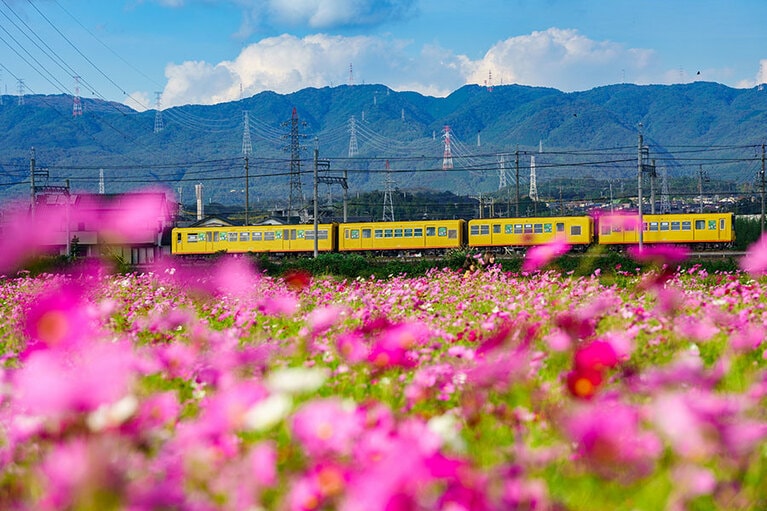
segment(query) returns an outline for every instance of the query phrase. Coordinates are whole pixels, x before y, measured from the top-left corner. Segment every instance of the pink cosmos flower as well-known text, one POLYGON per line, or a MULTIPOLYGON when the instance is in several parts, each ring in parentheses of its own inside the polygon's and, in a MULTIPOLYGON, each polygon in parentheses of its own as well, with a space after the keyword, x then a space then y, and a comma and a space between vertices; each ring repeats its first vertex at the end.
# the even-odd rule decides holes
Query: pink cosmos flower
POLYGON ((330 455, 344 455, 349 454, 361 431, 360 419, 353 407, 346 406, 339 398, 316 399, 305 404, 295 412, 291 426, 293 433, 309 455, 313 457, 320 457, 330 455))
POLYGON ((525 255, 525 259, 521 269, 525 272, 531 272, 540 269, 553 260, 563 255, 569 251, 570 247, 564 239, 556 239, 550 243, 543 245, 535 246, 528 249, 525 255))
POLYGON ((407 367, 413 367, 416 361, 410 350, 425 343, 431 335, 429 329, 421 323, 404 323, 387 327, 374 338, 368 358, 369 362, 377 369, 386 369, 394 366, 407 367))
POLYGON ((574 357, 574 365, 576 370, 589 370, 602 371, 606 369, 615 367, 618 362, 616 354, 611 344, 600 340, 596 340, 580 346, 576 349, 574 357))
POLYGON ((666 265, 671 266, 676 265, 685 260, 689 257, 689 250, 686 246, 660 244, 656 245, 643 246, 641 251, 637 245, 633 245, 629 247, 628 252, 629 256, 636 261, 641 262, 654 263, 659 266, 666 265))
POLYGON ((603 477, 629 480, 647 475, 653 470, 655 462, 662 452, 662 443, 653 433, 642 431, 638 410, 629 405, 616 401, 596 401, 589 405, 576 408, 571 414, 564 426, 566 435, 576 444, 579 457, 597 474, 603 477))
POLYGON ((23 359, 29 356, 32 352, 43 349, 55 349, 64 351, 75 347, 94 335, 94 330, 91 326, 91 320, 87 313, 87 304, 80 287, 72 285, 67 285, 43 293, 35 299, 25 317, 23 331, 29 342, 21 357, 23 359))
POLYGON ((740 267, 745 271, 754 277, 757 277, 766 273, 767 273, 767 233, 764 233, 756 242, 749 246, 746 253, 740 261, 740 267))

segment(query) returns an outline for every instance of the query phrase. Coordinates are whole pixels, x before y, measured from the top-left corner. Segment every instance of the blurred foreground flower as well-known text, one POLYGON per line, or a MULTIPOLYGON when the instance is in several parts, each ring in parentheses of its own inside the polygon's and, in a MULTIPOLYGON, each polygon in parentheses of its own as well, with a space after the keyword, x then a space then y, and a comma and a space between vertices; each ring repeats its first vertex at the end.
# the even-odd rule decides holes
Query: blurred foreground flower
POLYGON ((757 277, 766 273, 767 273, 767 234, 763 234, 756 242, 749 246, 746 253, 740 261, 740 267, 752 276, 757 277))
POLYGON ((556 239, 550 243, 529 248, 526 253, 522 267, 522 271, 529 272, 539 270, 551 261, 563 255, 569 251, 570 247, 563 239, 556 239))

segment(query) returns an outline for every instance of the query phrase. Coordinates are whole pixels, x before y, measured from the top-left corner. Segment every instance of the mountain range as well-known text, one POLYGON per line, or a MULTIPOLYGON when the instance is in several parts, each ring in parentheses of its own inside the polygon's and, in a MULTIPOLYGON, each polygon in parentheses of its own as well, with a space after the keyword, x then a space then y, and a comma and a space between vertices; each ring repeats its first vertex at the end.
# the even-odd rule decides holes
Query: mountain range
MULTIPOLYGON (((533 166, 538 183, 552 178, 616 180, 637 176, 640 135, 645 161, 671 176, 691 176, 705 172, 710 178, 735 181, 748 188, 761 170, 767 123, 767 89, 735 89, 710 81, 676 85, 647 85, 617 84, 569 94, 552 88, 507 85, 489 88, 468 84, 443 99, 392 90, 382 84, 309 88, 285 95, 269 92, 217 105, 191 105, 137 112, 120 103, 82 96, 82 115, 73 116, 73 96, 60 95, 2 96, 0 107, 0 198, 29 196, 32 147, 37 184, 61 185, 67 181, 73 191, 97 192, 102 184, 107 194, 163 185, 177 194, 182 201, 192 202, 196 184, 202 184, 206 200, 229 204, 242 203, 246 181, 251 203, 279 204, 294 192, 311 198, 315 155, 333 177, 347 177, 350 194, 390 187, 405 193, 411 190, 448 191, 465 195, 497 191, 502 186, 529 186, 533 166)), ((340 195, 340 187, 321 184, 320 194, 340 195)))

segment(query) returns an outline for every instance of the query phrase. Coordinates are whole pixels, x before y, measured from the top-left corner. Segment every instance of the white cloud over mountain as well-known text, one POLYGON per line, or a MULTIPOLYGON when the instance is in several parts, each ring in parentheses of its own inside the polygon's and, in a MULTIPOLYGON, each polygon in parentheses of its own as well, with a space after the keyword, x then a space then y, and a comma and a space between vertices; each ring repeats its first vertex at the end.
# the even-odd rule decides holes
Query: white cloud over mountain
MULTIPOLYGON (((550 86, 566 91, 583 90, 607 83, 671 83, 668 71, 657 67, 652 50, 631 48, 609 41, 595 41, 572 29, 551 28, 526 35, 511 37, 492 46, 481 59, 474 60, 434 44, 412 49, 412 42, 375 36, 346 36, 315 34, 301 38, 291 35, 266 38, 245 47, 234 60, 212 63, 191 61, 167 66, 165 75, 168 81, 163 94, 163 106, 191 103, 209 104, 239 99, 241 84, 246 97, 265 90, 287 93, 309 87, 322 87, 347 83, 351 63, 355 83, 382 83, 396 90, 413 90, 427 95, 444 96, 466 83, 485 83, 491 71, 494 85, 515 83, 536 86, 550 86)), ((346 0, 303 0, 293 4, 305 16, 321 4, 339 4, 346 0)))

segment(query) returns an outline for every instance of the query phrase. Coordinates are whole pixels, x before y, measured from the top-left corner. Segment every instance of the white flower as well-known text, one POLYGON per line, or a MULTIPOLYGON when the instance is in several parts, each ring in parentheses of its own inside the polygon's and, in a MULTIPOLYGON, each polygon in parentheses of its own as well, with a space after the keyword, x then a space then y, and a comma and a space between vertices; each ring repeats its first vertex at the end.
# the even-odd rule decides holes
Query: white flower
POLYGON ((427 423, 428 430, 437 435, 442 440, 443 444, 448 446, 458 452, 463 452, 466 447, 465 443, 460 434, 460 424, 454 413, 448 412, 440 416, 432 417, 427 423))
POLYGON ((310 368, 295 367, 279 369, 271 372, 266 379, 266 386, 272 393, 284 393, 293 394, 314 392, 322 386, 326 380, 329 374, 328 370, 323 368, 310 368))
POLYGON ((138 408, 138 400, 134 395, 129 395, 116 402, 108 405, 103 405, 88 415, 86 422, 90 430, 96 432, 101 431, 109 427, 120 425, 133 416, 138 408))
POLYGON ((292 400, 290 396, 282 393, 275 393, 260 401, 248 409, 243 418, 245 427, 251 430, 262 431, 269 429, 274 426, 287 417, 291 410, 292 406, 292 400))

